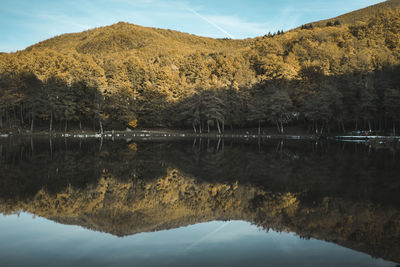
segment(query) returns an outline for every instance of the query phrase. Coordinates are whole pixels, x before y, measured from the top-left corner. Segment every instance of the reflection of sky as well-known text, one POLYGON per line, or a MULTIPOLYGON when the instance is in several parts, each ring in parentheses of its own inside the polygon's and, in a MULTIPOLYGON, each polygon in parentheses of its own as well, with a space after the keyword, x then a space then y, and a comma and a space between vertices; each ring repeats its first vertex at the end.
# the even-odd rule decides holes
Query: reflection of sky
POLYGON ((394 266, 394 264, 371 258, 367 255, 329 243, 312 239, 308 240, 302 239, 291 233, 279 233, 272 231, 267 233, 246 222, 238 221, 204 223, 176 229, 151 233, 144 233, 122 238, 115 237, 111 235, 87 230, 77 226, 68 226, 60 224, 41 218, 32 219, 32 215, 22 213, 19 217, 15 215, 9 216, 0 216, 0 266, 394 266))

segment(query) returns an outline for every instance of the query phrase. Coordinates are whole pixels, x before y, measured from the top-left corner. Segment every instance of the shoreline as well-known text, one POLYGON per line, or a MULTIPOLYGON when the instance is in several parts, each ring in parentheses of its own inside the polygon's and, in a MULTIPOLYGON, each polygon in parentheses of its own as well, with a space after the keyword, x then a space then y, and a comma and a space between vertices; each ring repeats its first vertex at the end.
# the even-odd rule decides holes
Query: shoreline
POLYGON ((297 140, 333 140, 345 142, 384 142, 393 141, 400 142, 400 136, 367 136, 345 135, 332 135, 320 136, 309 134, 288 134, 284 135, 278 134, 253 134, 248 132, 244 133, 229 133, 219 134, 214 132, 208 133, 197 133, 174 130, 133 130, 131 131, 106 131, 102 134, 95 132, 55 132, 51 133, 45 132, 23 133, 0 133, 0 138, 19 137, 47 137, 51 136, 53 138, 74 138, 83 139, 87 138, 106 139, 149 139, 184 138, 205 138, 220 139, 224 138, 233 139, 274 139, 297 140))
POLYGON ((0 133, 0 138, 17 137, 48 137, 50 136, 54 138, 86 138, 109 139, 116 138, 114 139, 139 138, 230 138, 257 139, 259 138, 268 139, 318 139, 318 137, 313 135, 303 135, 305 134, 297 135, 293 134, 287 135, 278 135, 264 134, 260 135, 247 133, 243 134, 235 133, 229 133, 219 134, 214 132, 208 133, 198 133, 179 131, 175 131, 140 130, 136 131, 106 131, 102 134, 95 132, 55 132, 51 133, 45 132, 23 133, 0 133))

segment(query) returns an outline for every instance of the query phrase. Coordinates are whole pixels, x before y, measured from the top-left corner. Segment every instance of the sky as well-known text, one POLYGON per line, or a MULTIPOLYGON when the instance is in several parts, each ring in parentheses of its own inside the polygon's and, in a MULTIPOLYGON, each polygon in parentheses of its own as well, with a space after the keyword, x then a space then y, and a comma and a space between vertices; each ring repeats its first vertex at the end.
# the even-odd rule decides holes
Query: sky
POLYGON ((40 41, 65 33, 78 32, 97 27, 109 25, 122 21, 144 26, 171 29, 198 35, 217 38, 243 38, 259 36, 280 30, 287 30, 310 22, 332 17, 384 1, 380 0, 260 0, 247 0, 243 1, 233 0, 174 0, 170 1, 154 0, 15 0, 0 0, 0 52, 11 52, 23 49, 40 41))

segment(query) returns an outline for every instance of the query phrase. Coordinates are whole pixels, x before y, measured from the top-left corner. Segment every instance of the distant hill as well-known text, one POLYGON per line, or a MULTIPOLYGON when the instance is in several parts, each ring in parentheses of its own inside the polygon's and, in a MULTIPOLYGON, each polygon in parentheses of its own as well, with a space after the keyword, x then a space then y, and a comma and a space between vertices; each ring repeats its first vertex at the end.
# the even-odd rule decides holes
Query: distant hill
POLYGON ((230 40, 207 38, 171 30, 167 30, 148 27, 144 27, 124 22, 120 22, 109 26, 97 28, 79 33, 65 34, 46 40, 27 48, 28 51, 45 48, 67 50, 74 48, 77 52, 90 54, 101 53, 108 53, 135 50, 146 50, 154 52, 171 52, 179 50, 180 53, 185 52, 192 53, 198 51, 214 51, 222 49, 244 47, 248 42, 236 40, 230 40))
POLYGON ((342 24, 350 25, 354 25, 358 22, 367 22, 371 17, 376 15, 385 10, 399 8, 400 6, 400 0, 388 0, 381 3, 376 4, 371 6, 338 16, 330 19, 319 21, 312 23, 316 26, 321 27, 325 26, 329 22, 335 23, 333 22, 338 21, 342 24))
POLYGON ((328 20, 340 20, 338 24, 327 28, 325 21, 312 23, 315 28, 298 28, 284 33, 240 40, 206 38, 176 31, 144 27, 123 22, 78 33, 64 34, 41 42, 16 53, 0 54, 0 88, 4 88, 0 93, 0 128, 39 127, 53 129, 53 123, 60 129, 82 126, 93 127, 93 121, 97 121, 97 130, 131 127, 160 127, 189 128, 201 132, 211 129, 223 131, 225 126, 232 128, 274 125, 282 132, 285 124, 303 124, 317 133, 327 130, 366 129, 395 129, 400 119, 400 101, 398 68, 400 64, 400 0, 392 0, 328 20))

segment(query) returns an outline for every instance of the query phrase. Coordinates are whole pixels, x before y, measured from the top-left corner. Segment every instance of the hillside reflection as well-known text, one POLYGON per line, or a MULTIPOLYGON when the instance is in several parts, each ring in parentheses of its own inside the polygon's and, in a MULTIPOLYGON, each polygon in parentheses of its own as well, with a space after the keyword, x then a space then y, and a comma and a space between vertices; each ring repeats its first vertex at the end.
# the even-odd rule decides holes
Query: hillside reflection
POLYGON ((296 232, 300 237, 321 239, 389 260, 400 262, 400 204, 399 155, 395 147, 381 147, 351 144, 304 141, 265 141, 260 144, 227 140, 172 140, 168 142, 154 141, 107 141, 91 140, 85 141, 61 139, 51 140, 45 138, 36 140, 14 139, 0 140, 0 212, 8 214, 26 211, 65 224, 73 224, 119 236, 155 231, 217 220, 244 220, 267 230, 296 232))

